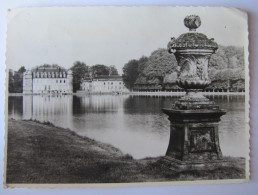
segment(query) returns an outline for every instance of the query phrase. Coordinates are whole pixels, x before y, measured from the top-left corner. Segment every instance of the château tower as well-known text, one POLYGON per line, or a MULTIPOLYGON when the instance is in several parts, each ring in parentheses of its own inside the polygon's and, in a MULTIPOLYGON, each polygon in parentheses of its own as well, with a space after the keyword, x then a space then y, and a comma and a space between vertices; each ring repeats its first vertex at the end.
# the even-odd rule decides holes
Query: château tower
POLYGON ((23 75, 23 94, 32 94, 33 90, 32 74, 30 70, 28 70, 24 72, 23 75))

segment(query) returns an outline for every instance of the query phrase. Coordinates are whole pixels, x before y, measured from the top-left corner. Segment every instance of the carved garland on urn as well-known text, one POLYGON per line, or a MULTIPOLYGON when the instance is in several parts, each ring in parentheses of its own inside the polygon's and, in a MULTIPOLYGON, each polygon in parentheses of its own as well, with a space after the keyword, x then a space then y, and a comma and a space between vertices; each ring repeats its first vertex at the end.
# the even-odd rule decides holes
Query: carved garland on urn
POLYGON ((180 73, 177 82, 177 84, 181 87, 185 89, 202 89, 208 86, 211 82, 208 75, 208 65, 211 54, 204 55, 188 54, 176 54, 176 58, 180 67, 180 73))

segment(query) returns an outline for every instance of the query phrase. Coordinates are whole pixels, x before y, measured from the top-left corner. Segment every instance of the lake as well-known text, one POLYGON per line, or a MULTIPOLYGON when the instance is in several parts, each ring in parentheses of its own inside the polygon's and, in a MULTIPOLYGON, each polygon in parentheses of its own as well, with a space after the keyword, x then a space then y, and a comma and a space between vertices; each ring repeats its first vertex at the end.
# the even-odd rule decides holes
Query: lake
MULTIPOLYGON (((157 97, 145 96, 123 95, 94 95, 84 96, 62 95, 47 95, 43 96, 39 95, 25 95, 23 96, 9 96, 8 107, 9 113, 9 118, 13 118, 17 120, 29 120, 29 119, 52 123, 56 126, 70 129, 80 135, 88 137, 104 143, 108 143, 121 150, 123 153, 132 155, 135 159, 165 155, 169 140, 170 128, 170 123, 165 114, 160 110, 163 108, 169 108, 173 102, 180 98, 177 96, 161 96, 157 97)), ((247 145, 245 136, 246 136, 244 123, 245 119, 245 96, 229 96, 212 96, 208 97, 219 104, 219 106, 227 111, 226 115, 222 116, 219 128, 219 132, 220 144, 223 155, 228 156, 238 156, 245 157, 247 145)))

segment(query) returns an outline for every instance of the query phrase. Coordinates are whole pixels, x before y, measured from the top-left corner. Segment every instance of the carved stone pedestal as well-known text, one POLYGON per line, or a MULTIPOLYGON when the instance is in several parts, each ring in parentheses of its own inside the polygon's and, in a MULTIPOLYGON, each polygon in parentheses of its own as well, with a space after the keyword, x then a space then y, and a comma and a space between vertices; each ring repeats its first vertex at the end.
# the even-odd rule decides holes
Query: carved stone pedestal
POLYGON ((204 34, 196 32, 196 30, 201 24, 200 16, 191 15, 184 18, 184 23, 187 28, 189 28, 189 32, 181 35, 175 40, 174 36, 168 44, 168 52, 174 54, 180 68, 178 74, 177 85, 186 90, 186 95, 181 98, 172 105, 171 109, 162 109, 169 117, 171 123, 170 132, 170 139, 166 155, 163 159, 166 164, 169 164, 171 169, 183 169, 204 168, 206 169, 215 167, 223 162, 219 143, 218 128, 218 122, 220 121, 220 117, 226 113, 226 112, 222 110, 212 101, 202 95, 201 91, 207 87, 211 82, 209 75, 209 61, 211 56, 218 48, 218 46, 214 39, 210 39, 204 34))
POLYGON ((170 130, 170 139, 165 159, 171 162, 171 164, 175 165, 171 167, 180 167, 184 169, 188 169, 194 166, 195 168, 201 167, 205 164, 207 167, 209 163, 220 163, 222 159, 222 154, 220 149, 218 133, 218 122, 220 121, 220 117, 226 113, 221 110, 217 109, 211 110, 213 109, 186 110, 164 109, 163 108, 163 112, 167 114, 171 123, 170 130))

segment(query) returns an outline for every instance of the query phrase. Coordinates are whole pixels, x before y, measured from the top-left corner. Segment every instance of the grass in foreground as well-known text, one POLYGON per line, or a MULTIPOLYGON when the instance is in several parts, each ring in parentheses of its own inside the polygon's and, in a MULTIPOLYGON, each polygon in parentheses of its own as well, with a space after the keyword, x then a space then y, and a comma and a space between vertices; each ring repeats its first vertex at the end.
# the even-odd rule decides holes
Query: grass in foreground
POLYGON ((232 161, 232 166, 228 167, 223 167, 213 170, 185 171, 179 172, 171 171, 160 162, 160 158, 148 158, 140 160, 135 160, 129 155, 125 155, 119 150, 110 145, 101 143, 88 138, 79 136, 72 131, 65 129, 55 127, 50 124, 42 124, 31 121, 18 121, 10 119, 8 122, 8 136, 7 167, 7 174, 6 183, 100 183, 141 182, 191 180, 230 179, 234 179, 245 178, 245 166, 243 158, 227 158, 232 161))

